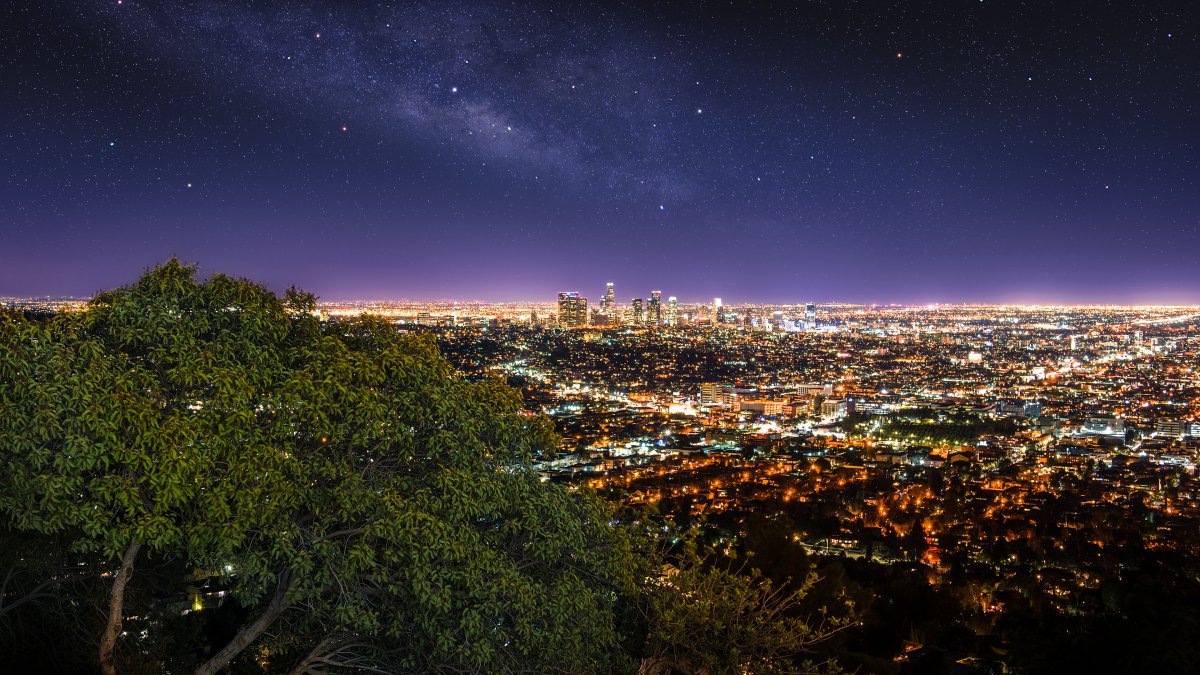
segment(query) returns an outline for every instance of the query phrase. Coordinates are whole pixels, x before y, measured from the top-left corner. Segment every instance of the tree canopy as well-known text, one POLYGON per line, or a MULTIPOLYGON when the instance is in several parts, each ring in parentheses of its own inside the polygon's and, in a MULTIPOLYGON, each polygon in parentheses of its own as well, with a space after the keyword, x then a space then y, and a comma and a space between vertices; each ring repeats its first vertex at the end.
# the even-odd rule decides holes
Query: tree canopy
POLYGON ((313 316, 314 298, 292 290, 282 299, 254 283, 219 275, 199 282, 194 269, 173 261, 151 271, 134 285, 98 295, 84 311, 38 323, 6 316, 0 339, 0 456, 7 485, 0 507, 13 526, 32 531, 73 533, 76 550, 101 553, 113 568, 112 616, 101 643, 100 664, 115 669, 123 590, 145 557, 180 559, 224 583, 243 606, 256 608, 233 638, 197 670, 212 673, 236 659, 283 620, 293 628, 274 649, 295 659, 332 660, 321 648, 336 644, 343 659, 351 642, 364 648, 354 653, 384 652, 393 668, 416 671, 435 669, 595 671, 605 667, 618 639, 613 615, 618 596, 632 591, 630 553, 599 501, 540 481, 530 467, 534 455, 555 441, 546 419, 523 413, 517 393, 493 380, 474 383, 456 379, 430 339, 401 333, 373 317, 324 324, 313 316))
POLYGON ((172 261, 147 272, 134 284, 99 294, 81 311, 36 318, 0 314, 0 535, 20 548, 0 558, 10 582, 0 588, 0 630, 12 637, 15 618, 35 605, 49 623, 61 619, 91 637, 92 661, 105 675, 121 672, 532 672, 596 673, 671 670, 662 650, 686 638, 691 672, 770 672, 823 634, 792 614, 795 595, 710 567, 686 568, 671 586, 658 583, 655 561, 608 506, 588 490, 571 490, 540 479, 532 464, 559 444, 549 419, 524 411, 519 393, 496 380, 458 378, 431 338, 404 332, 378 317, 320 320, 314 297, 291 288, 281 297, 255 283, 218 274, 201 280, 192 266, 172 261), (729 619, 731 631, 710 623, 712 606, 729 619))

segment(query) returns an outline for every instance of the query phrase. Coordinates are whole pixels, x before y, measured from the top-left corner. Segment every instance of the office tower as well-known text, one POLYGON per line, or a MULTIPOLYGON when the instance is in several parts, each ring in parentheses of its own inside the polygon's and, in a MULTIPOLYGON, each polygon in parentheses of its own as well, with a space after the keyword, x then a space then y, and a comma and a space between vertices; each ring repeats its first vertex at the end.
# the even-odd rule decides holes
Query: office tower
POLYGON ((642 298, 635 298, 632 302, 632 313, 631 322, 638 325, 643 325, 645 322, 645 317, 644 302, 642 298))
POLYGON ((647 312, 647 318, 646 322, 648 325, 659 326, 662 322, 661 291, 656 290, 652 292, 648 305, 647 312))
POLYGON ((614 283, 609 281, 606 285, 606 290, 601 302, 601 312, 607 315, 611 315, 614 311, 615 299, 614 283))
POLYGON ((678 302, 676 296, 670 296, 668 299, 667 322, 668 325, 674 326, 678 325, 678 302))
POLYGON ((811 303, 805 304, 805 327, 810 330, 816 327, 816 313, 815 304, 811 303))
POLYGON ((563 327, 579 327, 586 326, 588 322, 587 300, 575 292, 559 292, 558 297, 558 324, 563 327))
POLYGON ((712 302, 713 314, 712 320, 714 324, 723 323, 722 306, 722 299, 719 297, 715 297, 712 302))

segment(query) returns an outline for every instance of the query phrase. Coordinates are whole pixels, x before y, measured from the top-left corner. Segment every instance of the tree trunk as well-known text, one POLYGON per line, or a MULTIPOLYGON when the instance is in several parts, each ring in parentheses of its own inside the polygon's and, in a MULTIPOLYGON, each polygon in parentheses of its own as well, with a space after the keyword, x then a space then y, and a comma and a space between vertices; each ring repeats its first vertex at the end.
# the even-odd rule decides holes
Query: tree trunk
POLYGON ((285 596, 291 580, 290 572, 286 571, 280 574, 273 597, 263 614, 252 623, 241 630, 225 647, 194 671, 194 675, 215 675, 264 633, 290 605, 285 596))
POLYGON ((127 548, 123 556, 121 566, 114 579, 110 595, 110 600, 107 621, 101 640, 99 650, 99 659, 103 675, 116 675, 117 671, 115 659, 115 645, 122 629, 124 609, 124 591, 132 574, 135 560, 141 545, 141 542, 133 542, 127 548))

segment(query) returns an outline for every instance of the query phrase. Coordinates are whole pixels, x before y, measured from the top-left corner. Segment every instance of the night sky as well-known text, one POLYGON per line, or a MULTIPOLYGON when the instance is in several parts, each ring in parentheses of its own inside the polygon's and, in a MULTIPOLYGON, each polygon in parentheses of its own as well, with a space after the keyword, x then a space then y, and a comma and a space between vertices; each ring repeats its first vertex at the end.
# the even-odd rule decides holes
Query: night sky
POLYGON ((702 3, 310 2, 13 0, 0 11, 0 295, 85 295, 124 282, 171 256, 282 288, 294 283, 327 298, 551 299, 558 290, 578 290, 595 302, 611 280, 622 303, 655 289, 684 300, 918 302, 990 301, 1200 303, 1200 14, 1188 2, 922 2, 702 3))

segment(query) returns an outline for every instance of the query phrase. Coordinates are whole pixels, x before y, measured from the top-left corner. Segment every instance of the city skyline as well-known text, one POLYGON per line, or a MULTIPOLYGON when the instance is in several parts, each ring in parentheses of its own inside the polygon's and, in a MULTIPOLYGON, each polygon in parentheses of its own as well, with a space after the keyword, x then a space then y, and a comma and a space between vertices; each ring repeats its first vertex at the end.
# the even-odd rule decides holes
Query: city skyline
POLYGON ((968 0, 742 2, 705 0, 39 0, 9 3, 0 24, 0 568, 0 670, 4 673, 577 673, 581 675, 1195 673, 1200 660, 1200 10, 1189 3, 968 0))
POLYGON ((789 6, 723 7, 665 2, 634 6, 585 3, 384 3, 371 7, 310 1, 254 7, 211 2, 88 1, 22 4, 2 26, 5 133, 0 138, 0 295, 86 295, 118 285, 175 254, 212 272, 238 273, 280 290, 294 284, 326 297, 528 299, 614 277, 630 288, 768 302, 1194 303, 1200 296, 1199 154, 1192 137, 1198 122, 1200 42, 1192 13, 1168 6, 1089 7, 995 3, 907 3, 902 7, 789 6))
MULTIPOLYGON (((823 308, 905 309, 909 310, 971 308, 1006 309, 1016 311, 1028 311, 1062 309, 1190 309, 1200 307, 1200 303, 1094 303, 950 302, 906 303, 788 300, 772 302, 736 299, 727 303, 723 297, 700 298, 668 296, 668 302, 674 300, 679 308, 711 307, 714 300, 721 301, 724 307, 738 309, 793 308, 802 314, 812 307, 823 308)), ((315 296, 319 307, 364 307, 367 313, 370 306, 403 307, 429 306, 449 309, 477 307, 553 307, 560 301, 556 296, 566 293, 587 301, 591 310, 604 311, 604 295, 594 299, 585 295, 580 291, 560 291, 533 298, 502 300, 490 300, 466 297, 462 298, 352 297, 332 299, 315 296)), ((0 295, 0 305, 19 305, 29 303, 44 303, 56 309, 83 305, 92 298, 87 295, 40 295, 12 296, 0 295)), ((611 307, 629 309, 635 300, 649 301, 646 296, 625 298, 615 297, 611 307)))

